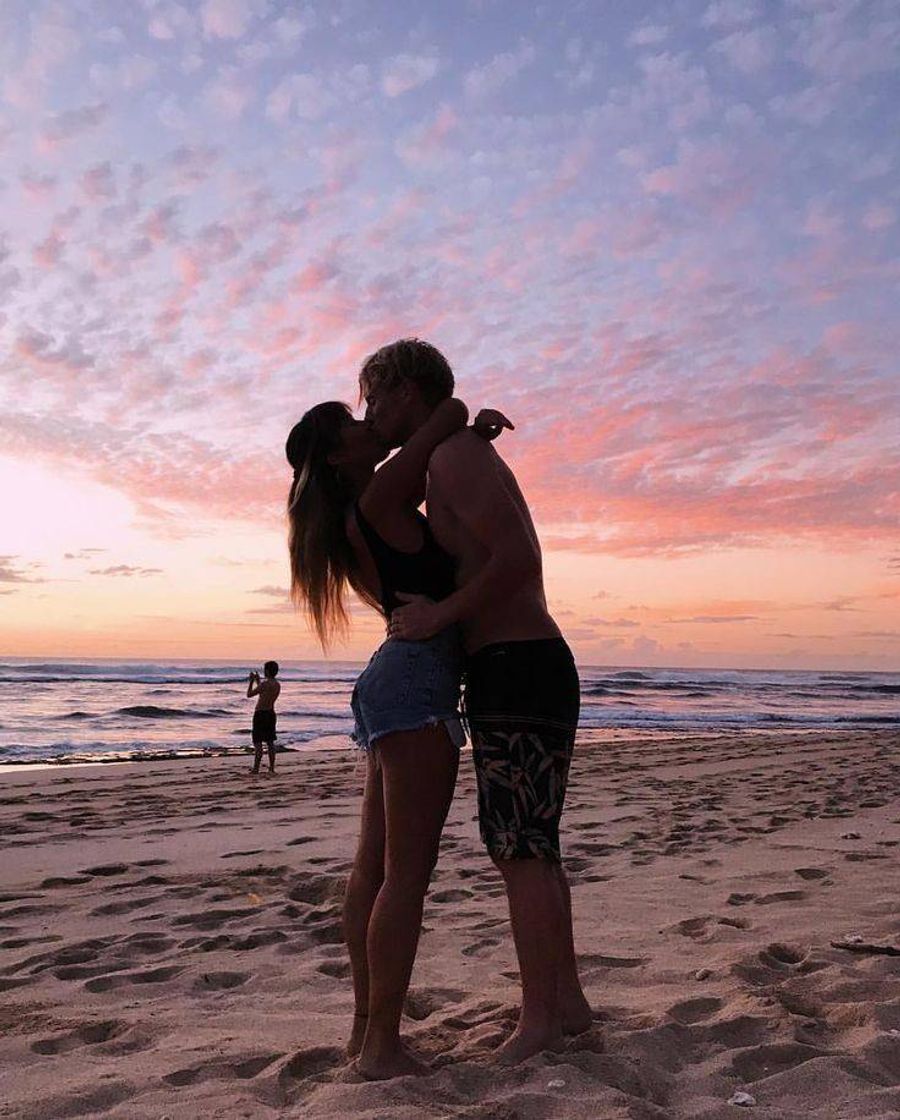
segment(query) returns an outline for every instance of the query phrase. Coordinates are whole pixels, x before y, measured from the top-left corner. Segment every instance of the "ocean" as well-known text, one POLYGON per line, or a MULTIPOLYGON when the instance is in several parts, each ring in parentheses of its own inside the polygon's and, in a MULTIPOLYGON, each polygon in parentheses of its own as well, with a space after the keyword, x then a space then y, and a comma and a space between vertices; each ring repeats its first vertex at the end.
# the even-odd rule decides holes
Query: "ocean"
MULTIPOLYGON (((245 697, 248 665, 209 660, 138 661, 6 659, 0 663, 0 764, 118 760, 239 753, 250 743, 250 723, 254 701, 245 697)), ((617 737, 772 730, 900 729, 900 673, 715 670, 579 666, 582 686, 581 727, 617 737)), ((341 736, 351 749, 350 693, 362 665, 343 662, 286 662, 281 667, 282 694, 278 704, 278 745, 293 750, 315 749, 323 737, 341 736)))

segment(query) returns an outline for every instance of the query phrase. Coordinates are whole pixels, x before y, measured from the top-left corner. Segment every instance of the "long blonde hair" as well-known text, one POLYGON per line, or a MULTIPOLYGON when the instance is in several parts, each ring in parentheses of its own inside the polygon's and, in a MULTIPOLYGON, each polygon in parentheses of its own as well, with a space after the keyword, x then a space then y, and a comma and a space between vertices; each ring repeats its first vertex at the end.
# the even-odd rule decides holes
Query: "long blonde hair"
POLYGON ((360 581, 352 546, 346 533, 346 515, 355 495, 327 457, 339 444, 341 430, 352 416, 348 406, 340 402, 325 402, 310 409, 292 429, 286 443, 286 456, 294 472, 287 503, 288 536, 291 576, 291 597, 296 606, 305 611, 325 651, 335 637, 345 635, 350 625, 345 592, 348 585, 368 604, 380 609, 378 602, 360 581))

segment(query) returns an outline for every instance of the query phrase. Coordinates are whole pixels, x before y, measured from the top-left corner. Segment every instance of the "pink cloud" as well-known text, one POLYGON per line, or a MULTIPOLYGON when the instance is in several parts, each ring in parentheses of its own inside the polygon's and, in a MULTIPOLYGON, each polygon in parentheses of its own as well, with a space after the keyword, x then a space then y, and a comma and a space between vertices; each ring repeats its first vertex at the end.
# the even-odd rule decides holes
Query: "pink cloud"
POLYGON ((54 230, 43 241, 34 246, 32 253, 32 260, 42 268, 51 269, 57 266, 61 261, 65 248, 65 242, 58 232, 54 230))
POLYGON ((82 190, 86 198, 92 201, 113 199, 116 194, 115 180, 111 164, 107 161, 89 168, 82 176, 81 181, 82 190))
POLYGON ((103 101, 52 115, 42 128, 41 135, 42 146, 45 151, 49 151, 74 140, 85 133, 98 128, 110 116, 110 106, 103 101))
POLYGON ((18 178, 23 190, 32 201, 41 202, 48 200, 55 193, 58 183, 58 177, 46 174, 39 174, 29 171, 23 171, 18 178))
POLYGON ((200 10, 200 16, 204 34, 208 39, 240 39, 245 33, 254 21, 266 14, 268 7, 267 0, 205 0, 200 10))
POLYGON ((437 74, 439 67, 439 60, 433 52, 423 54, 398 54, 386 62, 382 76, 382 89, 389 98, 394 98, 411 91, 425 84, 437 74))

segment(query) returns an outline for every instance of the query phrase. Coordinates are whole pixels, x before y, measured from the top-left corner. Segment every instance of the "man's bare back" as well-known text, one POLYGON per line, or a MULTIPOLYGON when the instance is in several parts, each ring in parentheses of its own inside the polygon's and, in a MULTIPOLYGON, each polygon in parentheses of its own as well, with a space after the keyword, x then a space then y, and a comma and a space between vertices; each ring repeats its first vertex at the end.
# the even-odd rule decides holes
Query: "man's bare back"
POLYGON ((514 551, 523 568, 523 578, 518 586, 499 588, 463 623, 467 650, 471 653, 487 643, 557 637, 561 634, 548 611, 543 585, 540 544, 527 504, 511 470, 491 445, 468 429, 449 438, 436 449, 429 463, 427 510, 429 524, 439 544, 457 560, 457 587, 465 587, 483 571, 496 547, 514 551))
POLYGON ((267 678, 263 678, 258 681, 258 698, 255 710, 260 711, 274 710, 275 704, 280 694, 281 688, 280 682, 267 678))

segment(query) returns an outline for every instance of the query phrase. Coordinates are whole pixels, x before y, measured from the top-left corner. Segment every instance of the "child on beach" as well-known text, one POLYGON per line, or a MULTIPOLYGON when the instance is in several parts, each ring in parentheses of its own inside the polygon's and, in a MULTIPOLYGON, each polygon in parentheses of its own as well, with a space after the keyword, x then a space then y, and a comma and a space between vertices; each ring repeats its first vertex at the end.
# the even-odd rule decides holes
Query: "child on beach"
POLYGON ((250 672, 248 681, 247 698, 258 696, 257 706, 253 713, 252 738, 255 754, 254 764, 250 773, 259 774, 263 753, 263 743, 268 746, 269 772, 274 773, 275 763, 276 715, 274 708, 282 687, 277 679, 279 667, 277 662, 269 660, 265 663, 263 680, 255 670, 250 672))

